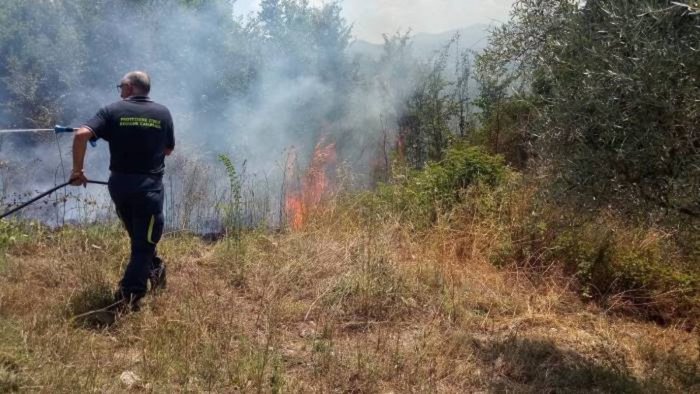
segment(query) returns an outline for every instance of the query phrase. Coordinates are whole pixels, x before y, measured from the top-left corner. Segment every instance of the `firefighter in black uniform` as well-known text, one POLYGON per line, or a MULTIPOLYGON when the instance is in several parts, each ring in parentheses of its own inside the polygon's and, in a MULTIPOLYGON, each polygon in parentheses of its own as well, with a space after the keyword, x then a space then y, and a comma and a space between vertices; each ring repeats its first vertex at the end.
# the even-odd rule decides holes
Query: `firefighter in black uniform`
POLYGON ((165 287, 165 264, 157 257, 156 246, 162 234, 164 222, 163 217, 164 190, 162 180, 164 169, 164 158, 172 153, 175 145, 172 116, 167 108, 152 101, 148 96, 150 89, 150 78, 145 72, 135 71, 125 75, 117 87, 120 91, 122 100, 101 108, 98 113, 76 131, 73 144, 73 170, 70 178, 74 186, 86 185, 86 179, 83 166, 87 143, 91 139, 104 139, 109 143, 110 165, 109 191, 117 212, 129 235, 131 242, 131 252, 129 261, 115 296, 115 306, 121 311, 138 310, 138 301, 146 294, 150 280, 152 290, 165 287))

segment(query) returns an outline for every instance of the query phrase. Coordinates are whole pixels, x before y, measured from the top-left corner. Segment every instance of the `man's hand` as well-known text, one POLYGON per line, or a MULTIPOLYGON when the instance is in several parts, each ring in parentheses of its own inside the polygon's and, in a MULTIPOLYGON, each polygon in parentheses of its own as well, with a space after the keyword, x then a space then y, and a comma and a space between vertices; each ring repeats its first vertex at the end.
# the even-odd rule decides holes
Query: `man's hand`
POLYGON ((73 170, 69 179, 69 182, 70 180, 72 186, 81 186, 85 187, 87 183, 88 180, 81 169, 80 171, 73 170))

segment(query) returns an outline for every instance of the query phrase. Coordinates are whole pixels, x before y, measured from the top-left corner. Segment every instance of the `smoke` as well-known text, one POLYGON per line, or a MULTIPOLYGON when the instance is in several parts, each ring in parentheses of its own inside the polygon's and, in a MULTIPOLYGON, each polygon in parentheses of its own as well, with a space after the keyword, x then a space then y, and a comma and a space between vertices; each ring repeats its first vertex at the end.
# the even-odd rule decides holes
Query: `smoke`
MULTIPOLYGON (((353 34, 357 39, 374 43, 382 43, 382 34, 390 34, 397 31, 411 29, 416 32, 427 33, 439 33, 463 28, 467 25, 505 22, 514 0, 413 0, 409 2, 402 0, 342 0, 343 15, 353 27, 353 34)), ((238 0, 233 7, 236 15, 247 15, 252 12, 258 12, 260 0, 238 0)), ((319 6, 323 4, 325 0, 311 0, 311 4, 319 6)))
MULTIPOLYGON (((145 70, 152 78, 151 98, 171 109, 175 122, 177 158, 166 160, 171 198, 182 198, 188 187, 183 177, 196 165, 202 171, 214 171, 209 184, 199 186, 217 191, 225 181, 215 158, 221 153, 231 157, 237 168, 247 176, 265 180, 267 191, 277 190, 286 152, 293 146, 298 152, 302 167, 322 134, 338 144, 339 161, 367 174, 378 142, 397 105, 376 77, 387 65, 379 66, 370 61, 363 71, 347 51, 352 38, 349 24, 342 18, 339 4, 329 3, 315 7, 293 0, 268 0, 257 13, 244 18, 232 15, 235 3, 227 0, 194 2, 105 0, 93 1, 46 0, 33 2, 7 0, 0 14, 0 22, 17 27, 13 37, 0 35, 0 52, 4 63, 0 69, 0 98, 4 98, 0 118, 2 125, 22 127, 34 126, 49 127, 58 122, 78 127, 102 106, 119 99, 116 86, 126 71, 145 70)), ((38 141, 29 136, 0 137, 1 186, 8 192, 20 193, 47 188, 65 178, 71 167, 71 136, 63 135, 56 144, 51 137, 38 141), (20 184, 16 183, 17 173, 24 173, 20 184)), ((105 180, 108 176, 107 143, 100 141, 97 149, 89 149, 85 171, 91 179, 105 180)), ((205 205, 216 204, 224 199, 218 191, 205 205)), ((72 188, 78 199, 93 195, 72 188)))
MULTIPOLYGON (((312 147, 323 122, 334 122, 352 109, 339 110, 347 100, 349 84, 344 83, 351 71, 349 61, 343 55, 344 43, 337 41, 337 48, 323 47, 319 40, 309 42, 315 27, 310 20, 284 28, 276 37, 269 36, 278 27, 265 25, 260 19, 248 21, 234 20, 231 15, 231 2, 205 2, 199 7, 172 6, 166 9, 145 6, 141 9, 147 16, 132 18, 134 11, 122 6, 104 6, 112 11, 105 18, 102 30, 109 31, 107 43, 96 40, 91 45, 99 47, 113 46, 113 50, 100 51, 99 60, 91 67, 108 71, 99 77, 86 81, 87 87, 69 93, 80 113, 71 121, 76 125, 88 118, 102 105, 118 99, 114 86, 125 72, 139 68, 150 73, 153 83, 151 98, 169 107, 174 117, 179 151, 194 159, 202 160, 213 159, 218 153, 232 154, 237 165, 247 160, 249 170, 268 171, 290 145, 312 147)), ((323 11, 300 7, 310 17, 323 11)), ((95 48, 88 48, 91 57, 97 55, 95 48)))

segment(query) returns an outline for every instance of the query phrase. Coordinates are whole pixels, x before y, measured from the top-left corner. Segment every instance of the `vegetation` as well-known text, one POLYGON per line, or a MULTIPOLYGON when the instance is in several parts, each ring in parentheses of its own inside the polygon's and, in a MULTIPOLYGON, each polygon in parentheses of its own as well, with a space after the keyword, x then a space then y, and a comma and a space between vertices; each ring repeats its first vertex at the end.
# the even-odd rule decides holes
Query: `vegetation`
POLYGON ((229 200, 224 203, 220 210, 223 217, 223 221, 226 231, 231 233, 234 237, 239 237, 243 226, 241 200, 241 181, 240 176, 230 158, 223 154, 219 156, 219 160, 225 168, 229 183, 229 200))
MULTIPOLYGON (((46 230, 36 227, 26 235, 34 242, 9 246, 8 264, 0 276, 0 336, 0 383, 5 389, 67 391, 124 390, 128 385, 119 378, 126 371, 138 376, 131 390, 252 391, 484 391, 600 390, 609 392, 692 391, 697 388, 699 347, 695 333, 609 315, 607 305, 597 306, 572 295, 564 276, 538 276, 493 266, 494 235, 501 229, 498 223, 467 216, 450 226, 439 225, 426 232, 416 232, 393 213, 359 222, 357 209, 331 204, 298 232, 274 235, 263 232, 245 232, 241 240, 229 239, 211 244, 185 234, 167 236, 159 248, 169 267, 169 289, 159 295, 147 297, 141 312, 123 317, 110 328, 89 329, 72 317, 100 299, 104 283, 114 283, 119 277, 129 243, 119 228, 46 230)), ((486 205, 506 219, 513 208, 486 205)))
POLYGON ((700 18, 697 1, 686 4, 664 1, 587 1, 582 8, 569 1, 516 1, 512 22, 493 32, 492 45, 480 58, 481 73, 500 76, 495 86, 518 89, 518 96, 536 106, 539 114, 528 132, 538 139, 536 152, 555 174, 552 180, 567 190, 566 198, 576 197, 582 206, 597 208, 611 204, 631 214, 654 210, 666 215, 684 215, 680 220, 697 220, 700 204, 698 164, 700 160, 697 101, 700 64, 696 48, 700 18))
POLYGON ((533 219, 523 218, 516 235, 525 239, 504 249, 515 251, 515 264, 530 263, 547 266, 556 260, 576 278, 584 296, 639 306, 659 322, 674 314, 697 316, 698 263, 695 236, 700 225, 698 217, 700 181, 696 102, 699 59, 695 56, 700 20, 697 3, 684 4, 664 1, 590 1, 581 6, 565 1, 523 1, 515 3, 511 22, 493 31, 490 47, 477 58, 476 71, 483 88, 477 103, 482 109, 482 128, 476 140, 503 154, 532 181, 538 191, 531 196, 533 219))
POLYGON ((470 187, 478 185, 497 186, 505 181, 508 171, 501 158, 489 155, 481 148, 462 145, 453 145, 445 154, 445 159, 438 163, 430 163, 422 170, 412 170, 398 165, 394 168, 396 181, 389 185, 380 185, 377 191, 368 194, 369 198, 368 204, 373 204, 391 212, 398 213, 408 222, 417 226, 432 226, 439 214, 451 211, 460 202, 464 200, 464 191, 470 187))
MULTIPOLYGON (((108 223, 52 229, 23 221, 0 221, 0 391, 118 391, 395 392, 570 392, 694 392, 700 390, 700 221, 700 160, 697 130, 700 5, 694 2, 595 0, 580 4, 564 0, 517 0, 509 23, 495 30, 485 53, 459 52, 457 36, 430 60, 414 58, 409 34, 386 35, 383 55, 360 70, 345 54, 351 31, 341 17, 338 2, 314 9, 307 1, 264 0, 261 11, 247 23, 221 18, 212 28, 224 38, 211 44, 221 56, 208 66, 219 78, 209 87, 184 79, 182 89, 212 95, 201 99, 202 113, 216 112, 217 99, 239 97, 254 100, 265 92, 262 60, 275 53, 283 59, 269 67, 297 81, 311 76, 340 90, 379 87, 382 94, 382 141, 373 187, 360 189, 340 164, 335 189, 303 206, 303 218, 291 231, 281 222, 259 226, 279 201, 246 190, 245 164, 237 167, 229 155, 216 153, 222 172, 210 174, 198 162, 177 161, 168 170, 182 170, 182 229, 201 219, 194 207, 199 203, 218 216, 224 237, 203 237, 184 231, 167 234, 159 247, 168 265, 169 290, 146 298, 143 310, 106 327, 90 327, 75 317, 106 303, 129 250, 123 231, 108 223), (210 179, 219 177, 226 191, 219 195, 210 179), (477 96, 468 87, 479 83, 477 96)), ((51 12, 81 15, 118 8, 125 2, 50 2, 34 8, 12 1, 0 13, 0 50, 10 55, 0 71, 0 95, 9 99, 2 110, 39 123, 70 110, 54 86, 90 81, 104 65, 92 55, 108 42, 106 35, 90 25, 55 26, 53 49, 70 47, 80 61, 53 74, 31 51, 32 23, 13 23, 16 14, 52 25, 51 12)), ((365 135, 353 122, 352 100, 321 91, 316 103, 299 102, 300 116, 290 122, 293 135, 317 142, 322 125, 338 125, 331 144, 317 144, 316 155, 346 149, 365 135)), ((138 2, 138 14, 147 19, 162 12, 188 16, 220 12, 225 2, 183 1, 163 12, 158 1, 138 2)), ((202 62, 168 42, 151 55, 173 54, 193 75, 202 62)), ((327 186, 328 161, 311 159, 313 174, 299 184, 318 183, 327 186)), ((196 41, 205 35, 205 28, 187 38, 196 41)), ((47 47, 51 39, 32 44, 47 47)))

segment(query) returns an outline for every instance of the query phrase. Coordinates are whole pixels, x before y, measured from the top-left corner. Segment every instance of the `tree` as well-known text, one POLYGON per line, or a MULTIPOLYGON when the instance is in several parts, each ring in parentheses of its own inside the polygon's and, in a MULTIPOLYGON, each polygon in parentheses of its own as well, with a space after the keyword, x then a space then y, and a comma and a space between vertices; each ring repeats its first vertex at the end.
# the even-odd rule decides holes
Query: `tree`
POLYGON ((458 124, 460 137, 464 138, 472 130, 470 103, 471 105, 470 88, 470 81, 472 77, 471 58, 471 54, 469 50, 458 54, 458 58, 456 64, 456 79, 453 99, 457 108, 458 124))
POLYGON ((355 85, 356 68, 345 52, 351 36, 351 28, 341 16, 341 8, 338 1, 332 1, 318 7, 311 6, 307 0, 264 0, 254 23, 262 58, 268 61, 263 65, 264 75, 259 82, 262 86, 260 92, 272 91, 276 94, 281 94, 279 85, 284 84, 290 87, 286 90, 299 89, 298 99, 285 109, 291 114, 285 132, 295 136, 311 154, 311 149, 324 134, 332 133, 335 139, 341 138, 344 132, 338 125, 348 115, 350 94, 355 85))
POLYGON ((450 127, 450 121, 459 116, 465 102, 460 100, 460 93, 466 94, 464 80, 462 86, 449 79, 446 74, 450 58, 450 50, 457 40, 457 36, 447 43, 440 52, 426 61, 420 61, 412 57, 411 50, 410 32, 403 34, 397 33, 393 36, 384 35, 384 51, 379 63, 381 85, 386 96, 393 105, 394 114, 399 131, 399 154, 411 168, 422 168, 430 161, 440 161, 456 133, 450 127))
POLYGON ((66 104, 68 87, 77 84, 85 57, 84 47, 81 42, 78 26, 64 22, 69 19, 73 8, 60 2, 41 0, 30 4, 17 0, 4 1, 0 14, 0 56, 3 60, 0 64, 0 114, 6 127, 44 127, 60 119, 71 117, 75 112, 66 104))
POLYGON ((486 64, 508 71, 511 85, 524 84, 538 106, 540 115, 534 132, 538 137, 538 150, 563 188, 588 206, 612 205, 629 211, 648 212, 647 208, 654 207, 668 213, 680 213, 688 217, 700 218, 700 138, 698 127, 697 99, 700 95, 700 57, 696 54, 700 35, 700 14, 695 6, 660 0, 630 1, 599 0, 586 2, 583 6, 564 0, 521 0, 516 3, 510 23, 494 32, 491 46, 482 59, 486 64))
POLYGON ((352 66, 344 53, 349 43, 352 29, 341 16, 341 7, 338 1, 329 2, 318 8, 311 6, 307 0, 263 0, 256 21, 260 29, 260 33, 267 45, 267 51, 276 55, 279 65, 286 74, 291 77, 311 74, 320 76, 324 82, 338 84, 338 88, 349 82, 352 74, 352 66))

